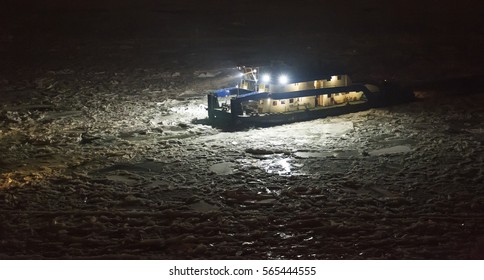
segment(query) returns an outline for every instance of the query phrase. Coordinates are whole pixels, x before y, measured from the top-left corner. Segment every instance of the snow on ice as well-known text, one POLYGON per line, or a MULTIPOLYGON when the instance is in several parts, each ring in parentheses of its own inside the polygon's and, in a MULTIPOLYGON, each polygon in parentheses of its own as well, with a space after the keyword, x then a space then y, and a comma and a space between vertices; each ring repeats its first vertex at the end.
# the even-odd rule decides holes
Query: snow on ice
POLYGON ((464 128, 447 126, 469 110, 475 110, 476 118, 483 120, 479 107, 466 107, 449 99, 447 115, 443 119, 431 101, 408 104, 390 109, 385 108, 289 125, 234 132, 222 132, 198 122, 205 117, 204 97, 193 92, 189 98, 170 99, 157 93, 113 98, 110 94, 57 96, 57 100, 39 93, 21 106, 2 107, 1 187, 3 230, 2 257, 21 256, 32 258, 88 257, 127 258, 143 257, 266 258, 399 258, 467 258, 476 247, 472 237, 481 233, 481 213, 484 208, 482 140, 478 120, 464 128), (24 240, 30 240, 30 247, 24 247, 24 240), (398 250, 395 244, 407 244, 398 250))

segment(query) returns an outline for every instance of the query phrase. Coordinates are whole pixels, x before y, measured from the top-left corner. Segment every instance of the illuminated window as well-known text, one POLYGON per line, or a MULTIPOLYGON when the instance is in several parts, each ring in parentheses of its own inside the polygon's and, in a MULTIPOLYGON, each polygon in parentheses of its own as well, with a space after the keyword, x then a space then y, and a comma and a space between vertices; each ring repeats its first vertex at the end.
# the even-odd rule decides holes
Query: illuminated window
POLYGON ((289 98, 289 103, 294 103, 294 99, 292 97, 290 100, 289 98))
POLYGON ((277 101, 273 101, 272 104, 273 106, 277 106, 277 101))

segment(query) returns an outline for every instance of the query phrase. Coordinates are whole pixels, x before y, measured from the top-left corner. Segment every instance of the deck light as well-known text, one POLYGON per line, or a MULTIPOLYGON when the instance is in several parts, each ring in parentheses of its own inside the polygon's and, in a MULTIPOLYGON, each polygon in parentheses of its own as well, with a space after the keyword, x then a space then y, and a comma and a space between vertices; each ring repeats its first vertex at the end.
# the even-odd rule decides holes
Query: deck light
POLYGON ((286 84, 288 83, 288 79, 287 75, 283 75, 285 74, 279 76, 279 83, 282 84, 286 84))
POLYGON ((268 74, 264 74, 262 77, 262 81, 265 83, 269 83, 271 80, 271 76, 268 74))

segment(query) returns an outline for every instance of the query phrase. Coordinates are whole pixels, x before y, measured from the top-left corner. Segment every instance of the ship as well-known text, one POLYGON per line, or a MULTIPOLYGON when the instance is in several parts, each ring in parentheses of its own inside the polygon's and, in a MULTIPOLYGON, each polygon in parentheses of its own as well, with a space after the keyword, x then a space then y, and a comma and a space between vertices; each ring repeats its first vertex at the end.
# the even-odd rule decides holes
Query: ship
POLYGON ((233 87, 218 89, 207 93, 208 117, 209 122, 212 126, 227 129, 234 129, 252 127, 264 127, 311 120, 325 117, 351 113, 410 101, 414 99, 413 91, 389 82, 384 82, 379 85, 363 83, 353 83, 348 74, 309 74, 298 72, 299 76, 285 72, 272 72, 268 69, 257 67, 244 67, 237 67, 240 71, 240 81, 233 87))

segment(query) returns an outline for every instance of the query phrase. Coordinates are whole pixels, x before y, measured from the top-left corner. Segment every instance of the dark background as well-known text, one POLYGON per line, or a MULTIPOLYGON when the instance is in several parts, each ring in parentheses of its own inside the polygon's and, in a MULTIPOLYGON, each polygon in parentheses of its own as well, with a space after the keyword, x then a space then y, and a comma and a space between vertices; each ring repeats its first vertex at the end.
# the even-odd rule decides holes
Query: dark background
POLYGON ((112 64, 131 66, 144 64, 168 65, 174 56, 186 66, 218 64, 213 61, 225 61, 229 63, 262 64, 275 60, 282 60, 291 64, 305 64, 310 63, 325 67, 336 67, 363 78, 391 78, 406 81, 427 80, 481 74, 484 17, 482 17, 482 3, 478 1, 384 1, 380 0, 360 1, 324 1, 306 0, 289 2, 283 1, 187 1, 105 1, 68 2, 64 1, 8 1, 1 11, 0 34, 1 51, 4 76, 24 65, 39 67, 55 67, 55 61, 71 57, 72 63, 90 66, 104 62, 112 64), (134 42, 134 48, 124 52, 122 61, 105 55, 103 45, 126 41, 134 42), (186 56, 194 52, 198 54, 196 58, 186 56))

